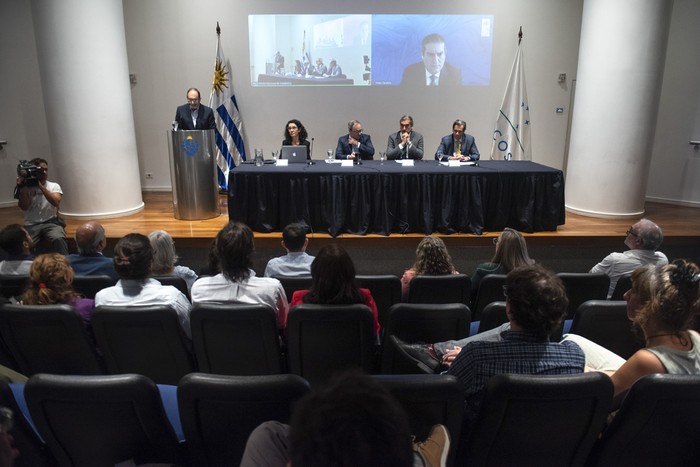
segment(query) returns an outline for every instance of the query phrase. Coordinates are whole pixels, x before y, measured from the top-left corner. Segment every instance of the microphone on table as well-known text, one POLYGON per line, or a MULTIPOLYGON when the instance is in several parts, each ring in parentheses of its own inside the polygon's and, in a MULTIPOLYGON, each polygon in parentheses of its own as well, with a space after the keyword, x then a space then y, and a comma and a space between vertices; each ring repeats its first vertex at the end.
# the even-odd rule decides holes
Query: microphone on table
POLYGON ((312 158, 314 141, 314 139, 312 136, 310 147, 309 156, 309 160, 307 161, 307 165, 313 165, 316 163, 310 158, 312 158))

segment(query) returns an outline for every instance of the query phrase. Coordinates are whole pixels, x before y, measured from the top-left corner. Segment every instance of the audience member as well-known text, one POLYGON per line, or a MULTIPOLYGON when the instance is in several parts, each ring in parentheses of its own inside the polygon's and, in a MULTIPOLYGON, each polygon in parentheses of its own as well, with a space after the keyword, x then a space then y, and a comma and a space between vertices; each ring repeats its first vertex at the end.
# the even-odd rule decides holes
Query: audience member
POLYGON ((75 234, 75 239, 78 250, 78 254, 72 254, 68 255, 68 259, 76 275, 84 276, 93 275, 107 275, 116 280, 118 279, 112 258, 105 257, 102 253, 107 244, 104 228, 101 224, 95 221, 90 221, 78 227, 75 234))
POLYGON ((186 266, 176 265, 179 258, 175 250, 174 241, 170 235, 165 230, 157 230, 150 233, 148 237, 152 247, 154 256, 151 271, 153 276, 173 276, 180 277, 185 280, 189 291, 192 287, 198 277, 196 273, 186 266))
POLYGON ((294 292, 291 302, 290 307, 303 303, 333 305, 366 304, 370 309, 374 317, 376 335, 379 335, 380 327, 378 319, 378 309, 369 289, 358 287, 355 278, 356 274, 354 264, 351 258, 344 248, 336 244, 328 244, 320 249, 316 257, 311 264, 312 286, 307 290, 299 290, 294 292))
POLYGON ((401 279, 402 291, 402 300, 407 301, 410 288, 410 283, 415 276, 420 275, 436 275, 459 274, 454 265, 451 257, 444 242, 441 238, 430 235, 423 238, 418 245, 416 249, 416 259, 412 267, 405 271, 401 279))
POLYGON ((413 130, 413 118, 409 115, 403 115, 400 120, 400 130, 389 135, 386 153, 387 159, 391 160, 398 159, 415 159, 419 160, 423 158, 423 136, 419 133, 413 130))
POLYGON ((4 432, 0 432, 0 467, 13 467, 15 464, 15 460, 20 454, 19 450, 13 446, 14 440, 13 436, 11 434, 4 432))
POLYGON ((274 421, 265 422, 254 430, 249 437, 240 467, 280 467, 284 466, 327 467, 366 466, 401 467, 421 466, 430 467, 445 466, 450 443, 449 436, 444 426, 436 424, 426 442, 412 444, 408 419, 402 407, 381 384, 360 373, 351 372, 340 375, 324 387, 305 396, 296 405, 290 425, 274 421))
POLYGON ((700 267, 690 261, 679 259, 667 265, 659 266, 648 265, 637 269, 632 273, 632 288, 625 293, 628 317, 643 334, 645 341, 645 348, 638 351, 626 361, 604 348, 579 336, 569 334, 564 337, 575 342, 585 351, 587 366, 593 369, 604 371, 610 375, 614 385, 616 397, 623 395, 640 378, 646 375, 658 373, 681 374, 700 374, 700 334, 690 328, 700 311, 700 267))
POLYGON ((490 262, 479 264, 476 269, 471 281, 472 289, 476 294, 478 287, 482 278, 490 274, 506 274, 517 267, 530 265, 534 264, 534 260, 529 257, 525 238, 516 230, 509 228, 505 228, 501 234, 494 241, 496 248, 494 255, 490 262))
POLYGON ((203 130, 215 128, 215 117, 211 108, 201 104, 201 95, 197 88, 192 87, 186 92, 187 103, 176 108, 175 120, 178 130, 203 130))
POLYGON ((179 322, 188 337, 191 337, 190 320, 191 305, 185 296, 176 288, 172 286, 165 286, 156 280, 149 277, 153 260, 153 250, 149 240, 146 236, 136 233, 130 233, 119 240, 115 246, 113 259, 116 271, 120 279, 115 286, 105 288, 97 293, 95 299, 95 306, 138 306, 165 305, 173 308, 177 314, 179 322))
POLYGON ((283 231, 283 238, 280 245, 287 251, 286 255, 279 257, 270 259, 266 267, 264 275, 268 277, 286 276, 291 277, 306 276, 310 275, 311 271, 310 267, 314 257, 306 253, 306 249, 308 245, 308 239, 306 235, 308 227, 300 223, 293 223, 286 226, 283 231))
POLYGON ((475 138, 471 135, 465 133, 466 128, 466 124, 463 120, 457 119, 453 124, 453 133, 442 138, 435 155, 435 159, 441 161, 455 160, 462 161, 479 160, 480 154, 475 143, 475 138))
POLYGON ((410 85, 435 86, 456 86, 462 84, 461 70, 457 67, 446 63, 446 52, 445 39, 438 34, 431 34, 423 38, 421 45, 421 55, 422 61, 408 66, 404 70, 401 82, 401 85, 412 84, 410 85))
POLYGON ((353 120, 348 123, 349 134, 339 137, 337 147, 335 153, 337 159, 349 159, 354 160, 358 157, 363 160, 372 160, 375 150, 372 143, 370 135, 364 134, 362 125, 358 120, 353 120))
POLYGON ((282 146, 297 146, 304 145, 307 150, 307 159, 311 160, 311 152, 310 143, 308 140, 308 135, 307 131, 301 122, 296 119, 292 119, 287 122, 285 130, 282 146))
POLYGON ((663 233, 660 227, 648 219, 641 219, 627 230, 624 244, 630 249, 621 253, 614 252, 607 256, 590 270, 591 273, 606 273, 610 278, 610 285, 607 298, 611 297, 620 277, 631 274, 636 268, 646 265, 663 265, 668 264, 668 259, 662 252, 656 251, 660 246, 663 240, 663 233))
POLYGON ((41 168, 41 172, 36 180, 26 180, 22 177, 17 177, 18 193, 18 205, 24 213, 24 227, 31 236, 35 247, 39 245, 40 241, 45 240, 49 243, 49 251, 68 255, 68 247, 64 228, 65 224, 59 215, 59 209, 63 193, 59 184, 48 180, 48 164, 46 160, 41 158, 35 158, 29 162, 41 168))
POLYGON ((0 262, 0 274, 17 275, 28 275, 34 257, 30 254, 33 244, 33 240, 25 228, 18 224, 9 224, 0 231, 0 247, 4 250, 7 255, 6 259, 0 262))
MULTIPOLYGON (((580 373, 584 371, 586 357, 578 345, 571 341, 550 342, 550 335, 562 324, 569 301, 563 284, 555 274, 537 265, 515 268, 507 276, 504 292, 506 296, 506 311, 509 321, 510 328, 494 338, 492 333, 486 336, 478 335, 471 338, 444 355, 442 362, 449 367, 447 373, 455 376, 463 386, 466 400, 465 409, 465 426, 469 427, 474 421, 481 403, 482 393, 486 383, 491 376, 505 373, 547 375, 580 373)), ((391 335, 390 339, 403 355, 415 363, 425 365, 434 371, 441 366, 433 347, 416 344, 406 344, 391 335)))
POLYGON ((288 303, 284 289, 278 279, 256 277, 252 267, 251 256, 254 250, 254 241, 253 234, 249 227, 244 224, 236 222, 230 222, 217 234, 215 246, 219 269, 223 272, 211 277, 201 277, 193 286, 191 292, 193 303, 212 302, 231 302, 253 304, 267 304, 276 312, 278 329, 285 329, 287 320, 288 303))

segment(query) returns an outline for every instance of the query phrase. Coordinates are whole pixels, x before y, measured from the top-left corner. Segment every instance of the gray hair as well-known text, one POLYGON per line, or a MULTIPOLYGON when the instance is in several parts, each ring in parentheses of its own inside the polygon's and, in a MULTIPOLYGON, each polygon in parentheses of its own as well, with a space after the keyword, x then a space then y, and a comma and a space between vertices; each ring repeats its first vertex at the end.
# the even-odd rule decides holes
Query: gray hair
POLYGON ((165 274, 170 272, 174 267, 179 258, 177 256, 172 238, 165 230, 157 230, 150 233, 148 237, 153 250, 153 260, 151 269, 152 269, 153 274, 165 274))
POLYGON ((655 251, 659 248, 663 240, 663 233, 660 227, 649 219, 643 218, 637 223, 638 229, 636 233, 638 237, 642 242, 645 248, 646 249, 655 251))
POLYGON ((361 122, 357 120, 352 120, 348 122, 348 131, 351 132, 356 124, 361 124, 361 122))
POLYGON ((402 121, 409 120, 412 127, 414 123, 411 115, 405 115, 400 118, 400 122, 402 121))

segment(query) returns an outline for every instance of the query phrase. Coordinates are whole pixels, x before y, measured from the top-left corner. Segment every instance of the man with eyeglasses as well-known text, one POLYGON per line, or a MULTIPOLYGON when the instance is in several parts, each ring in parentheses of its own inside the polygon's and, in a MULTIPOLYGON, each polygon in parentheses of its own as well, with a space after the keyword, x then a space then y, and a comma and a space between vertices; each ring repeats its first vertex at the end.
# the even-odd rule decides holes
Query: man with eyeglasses
POLYGON ((201 104, 201 96, 198 88, 190 88, 187 92, 187 104, 182 105, 177 108, 174 122, 176 125, 174 129, 179 130, 200 130, 215 129, 215 121, 213 112, 211 108, 201 104))
POLYGON ((353 120, 348 123, 348 129, 349 133, 339 138, 335 154, 337 159, 345 159, 354 160, 358 159, 365 160, 372 160, 375 150, 372 143, 370 135, 364 134, 362 124, 357 120, 353 120))
POLYGON ((643 218, 632 226, 626 233, 624 244, 630 249, 621 253, 615 252, 608 255, 591 269, 590 273, 606 273, 610 278, 610 287, 608 293, 608 299, 612 296, 618 281, 621 277, 629 275, 637 268, 648 265, 662 266, 668 264, 668 259, 664 253, 657 251, 663 240, 662 229, 655 223, 647 219, 643 218))
POLYGON ((413 118, 409 115, 404 115, 400 120, 400 131, 389 135, 386 153, 387 159, 391 160, 400 159, 415 159, 419 160, 423 158, 423 136, 419 133, 413 130, 413 118))

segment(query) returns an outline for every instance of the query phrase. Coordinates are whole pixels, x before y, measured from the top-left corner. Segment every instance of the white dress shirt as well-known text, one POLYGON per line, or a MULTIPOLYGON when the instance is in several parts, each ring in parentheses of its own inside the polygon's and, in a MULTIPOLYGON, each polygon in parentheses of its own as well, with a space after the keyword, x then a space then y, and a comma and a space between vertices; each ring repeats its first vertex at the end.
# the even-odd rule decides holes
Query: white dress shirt
POLYGON ((648 265, 662 266, 668 264, 668 260, 665 254, 657 251, 637 249, 633 249, 620 253, 614 252, 607 256, 590 270, 591 273, 606 273, 610 278, 610 286, 608 294, 608 298, 610 298, 620 277, 631 274, 637 268, 648 265))
POLYGON ((288 252, 288 254, 280 257, 272 258, 267 264, 264 275, 266 277, 289 276, 297 277, 310 275, 310 268, 311 264, 315 258, 305 252, 288 252))

